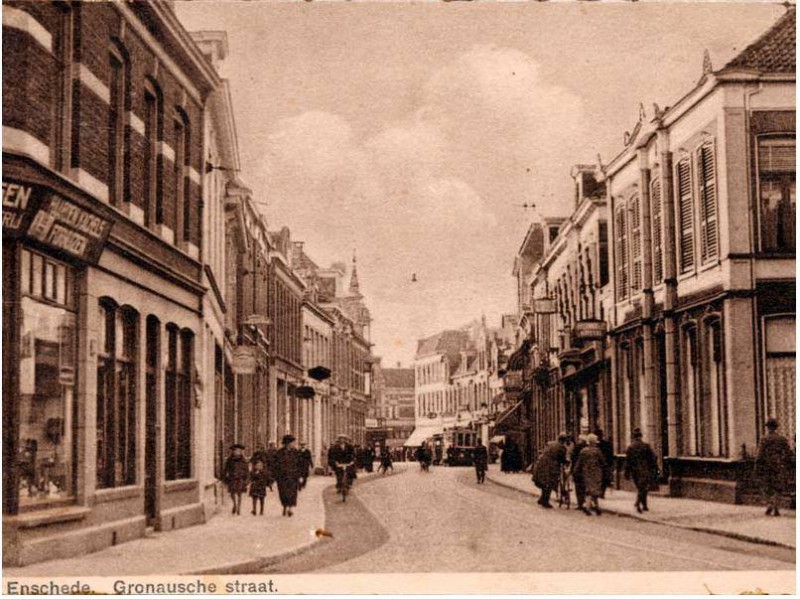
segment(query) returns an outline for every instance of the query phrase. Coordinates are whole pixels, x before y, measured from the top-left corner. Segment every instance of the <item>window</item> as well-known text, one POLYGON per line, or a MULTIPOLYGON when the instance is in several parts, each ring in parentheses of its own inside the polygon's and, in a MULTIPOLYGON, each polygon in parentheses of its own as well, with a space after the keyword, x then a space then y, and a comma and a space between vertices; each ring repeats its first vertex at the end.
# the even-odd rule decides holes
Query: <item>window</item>
POLYGON ((690 272, 694 267, 694 222, 691 165, 689 159, 684 159, 679 162, 676 169, 677 173, 676 177, 678 198, 678 213, 679 257, 680 273, 690 272))
POLYGON ((641 208, 640 195, 636 195, 631 198, 629 207, 630 215, 631 264, 631 294, 635 293, 641 290, 643 285, 642 256, 641 208))
POLYGON ((682 417, 684 445, 683 449, 685 455, 698 455, 699 441, 698 437, 700 433, 698 423, 702 419, 698 417, 699 408, 698 395, 700 376, 700 362, 698 354, 697 326, 691 325, 683 328, 683 369, 682 380, 683 394, 682 417))
POLYGON ((795 135, 762 137, 758 138, 758 180, 760 207, 761 251, 794 253, 796 249, 795 241, 796 233, 795 224, 796 204, 795 195, 795 135))
POLYGON ((718 317, 705 322, 704 357, 703 379, 704 385, 702 400, 704 420, 702 428, 703 436, 702 451, 703 455, 718 456, 724 456, 728 455, 727 432, 727 407, 726 396, 724 392, 723 343, 721 323, 718 317))
POLYGON ((165 475, 166 481, 191 478, 191 405, 193 378, 193 334, 189 331, 179 331, 175 325, 169 324, 167 328, 168 353, 165 384, 166 385, 165 424, 165 475))
POLYGON ((629 283, 628 260, 628 241, 627 226, 625 214, 625 206, 623 202, 616 208, 615 221, 615 234, 617 238, 616 249, 617 296, 617 300, 621 301, 627 298, 630 292, 629 283))
POLYGON ((159 143, 163 138, 163 126, 161 97, 154 85, 148 83, 145 90, 145 103, 146 107, 145 124, 145 145, 146 149, 145 174, 145 226, 150 227, 163 223, 163 208, 162 177, 163 161, 160 156, 159 143))
POLYGON ((599 283, 600 287, 605 286, 609 281, 608 232, 608 224, 605 222, 599 222, 599 241, 598 246, 599 256, 598 260, 599 268, 599 283))
POLYGON ((188 118, 181 112, 179 119, 175 121, 175 136, 174 189, 176 205, 176 238, 183 242, 190 241, 191 223, 190 184, 188 175, 191 157, 190 132, 188 118))
POLYGON ((764 322, 765 364, 765 418, 773 417, 779 420, 781 434, 790 439, 794 438, 796 430, 796 318, 793 314, 767 317, 764 322))
POLYGON ((713 142, 707 142, 696 151, 696 158, 698 178, 701 253, 701 262, 706 263, 718 257, 718 230, 717 201, 715 171, 715 152, 713 142))
POLYGON ((110 95, 108 119, 108 162, 107 175, 109 194, 109 202, 113 205, 120 205, 123 200, 127 200, 125 185, 125 173, 128 163, 126 136, 125 117, 127 96, 125 92, 127 85, 126 80, 125 63, 120 52, 113 49, 109 55, 109 89, 110 95))
POLYGON ((98 340, 96 437, 97 449, 97 488, 107 488, 136 484, 136 464, 137 396, 136 381, 138 350, 138 317, 131 308, 120 308, 110 299, 102 299, 99 305, 98 323, 99 331, 98 340))
POLYGON ((660 284, 663 280, 664 275, 663 268, 663 219, 662 210, 661 183, 660 179, 654 179, 651 184, 651 195, 652 235, 653 253, 653 286, 660 284))
POLYGON ((19 393, 19 421, 15 479, 19 511, 24 511, 71 500, 74 495, 74 471, 73 452, 76 370, 76 316, 72 288, 75 272, 69 267, 26 249, 21 249, 21 277, 19 393), (48 287, 51 292, 46 297, 43 292, 48 287), (49 277, 50 282, 45 284, 44 277, 49 277))
POLYGON ((66 172, 70 166, 71 135, 73 124, 73 107, 72 103, 73 85, 72 65, 73 61, 73 43, 76 25, 75 13, 79 8, 74 8, 66 2, 59 2, 54 4, 59 8, 57 25, 54 31, 53 47, 57 66, 53 88, 56 94, 56 100, 53 105, 54 109, 53 128, 53 140, 51 156, 51 165, 56 171, 66 172))

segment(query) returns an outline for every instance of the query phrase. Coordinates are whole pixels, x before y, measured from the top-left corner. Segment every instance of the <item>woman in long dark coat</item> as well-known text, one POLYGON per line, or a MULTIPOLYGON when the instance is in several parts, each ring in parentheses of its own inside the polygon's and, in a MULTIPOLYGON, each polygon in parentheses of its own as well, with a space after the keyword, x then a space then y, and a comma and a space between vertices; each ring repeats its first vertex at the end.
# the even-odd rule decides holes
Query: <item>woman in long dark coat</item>
MULTIPOLYGON (((573 473, 582 476, 585 492, 590 501, 591 509, 598 515, 602 514, 599 505, 599 500, 604 488, 604 478, 606 467, 605 460, 602 453, 598 447, 598 440, 597 436, 593 434, 589 434, 586 439, 588 446, 581 450, 574 468, 573 473)), ((589 510, 584 508, 584 512, 589 514, 589 510)))
POLYGON ((295 437, 287 435, 282 438, 282 448, 276 452, 273 462, 273 475, 277 483, 284 516, 292 516, 292 508, 296 507, 299 483, 302 473, 302 457, 299 451, 294 447, 295 437))

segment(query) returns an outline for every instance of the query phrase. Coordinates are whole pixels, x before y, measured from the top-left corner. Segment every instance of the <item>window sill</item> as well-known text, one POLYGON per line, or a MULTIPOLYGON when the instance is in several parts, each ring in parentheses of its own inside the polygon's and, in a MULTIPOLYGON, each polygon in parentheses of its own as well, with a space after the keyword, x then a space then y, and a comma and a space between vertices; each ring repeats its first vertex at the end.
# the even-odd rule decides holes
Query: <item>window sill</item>
POLYGON ((51 508, 46 509, 14 516, 4 516, 3 521, 3 525, 19 529, 26 529, 35 528, 52 524, 80 520, 85 518, 91 511, 89 507, 71 505, 70 506, 51 508))
POLYGON ((143 487, 139 486, 126 486, 122 487, 118 487, 105 489, 99 489, 95 491, 95 503, 102 503, 127 499, 138 496, 143 492, 143 487))
POLYGON ((181 480, 167 481, 164 482, 164 492, 169 493, 193 490, 197 488, 199 482, 195 479, 179 479, 181 480))

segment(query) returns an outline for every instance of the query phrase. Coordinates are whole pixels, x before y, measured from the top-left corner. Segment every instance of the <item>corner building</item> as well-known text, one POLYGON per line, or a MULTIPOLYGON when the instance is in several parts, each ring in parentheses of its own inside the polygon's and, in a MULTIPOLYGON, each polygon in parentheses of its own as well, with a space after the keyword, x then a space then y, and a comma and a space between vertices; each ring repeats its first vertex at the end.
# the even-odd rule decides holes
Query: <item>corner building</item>
POLYGON ((203 521, 202 491, 198 483, 198 444, 194 441, 201 418, 196 341, 202 329, 201 186, 204 102, 219 81, 166 2, 128 3, 8 2, 3 6, 3 244, 3 453, 4 563, 20 565, 94 550, 145 534, 146 527, 167 530, 203 521))

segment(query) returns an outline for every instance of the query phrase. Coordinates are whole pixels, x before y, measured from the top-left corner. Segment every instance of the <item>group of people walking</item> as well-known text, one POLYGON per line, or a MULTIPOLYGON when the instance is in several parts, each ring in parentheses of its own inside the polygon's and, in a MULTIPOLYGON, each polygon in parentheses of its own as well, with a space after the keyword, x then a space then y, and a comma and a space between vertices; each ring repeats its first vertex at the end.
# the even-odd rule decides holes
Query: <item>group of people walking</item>
POLYGON ((303 441, 297 449, 295 436, 285 435, 282 439, 280 450, 273 441, 266 447, 259 443, 249 459, 243 454, 247 447, 237 443, 230 447, 230 455, 225 462, 223 476, 233 502, 232 514, 240 515, 242 495, 248 491, 252 501, 251 515, 263 515, 267 489, 273 490, 273 484, 277 483, 279 497, 283 510, 283 516, 291 516, 297 504, 298 492, 305 488, 310 472, 313 467, 313 456, 303 441))
MULTIPOLYGON (((538 503, 545 508, 552 508, 550 501, 553 491, 558 490, 563 493, 568 476, 572 478, 578 509, 588 515, 602 515, 599 500, 605 497, 605 490, 612 485, 615 458, 611 442, 603 438, 603 431, 598 429, 593 433, 581 436, 568 452, 570 437, 565 433, 560 434, 557 440, 547 444, 533 468, 533 482, 542 491, 538 503)), ((645 443, 640 429, 634 429, 632 442, 626 451, 624 474, 626 479, 632 480, 637 489, 636 509, 640 513, 648 510, 647 499, 651 486, 658 482, 659 474, 657 458, 651 447, 645 443)))

